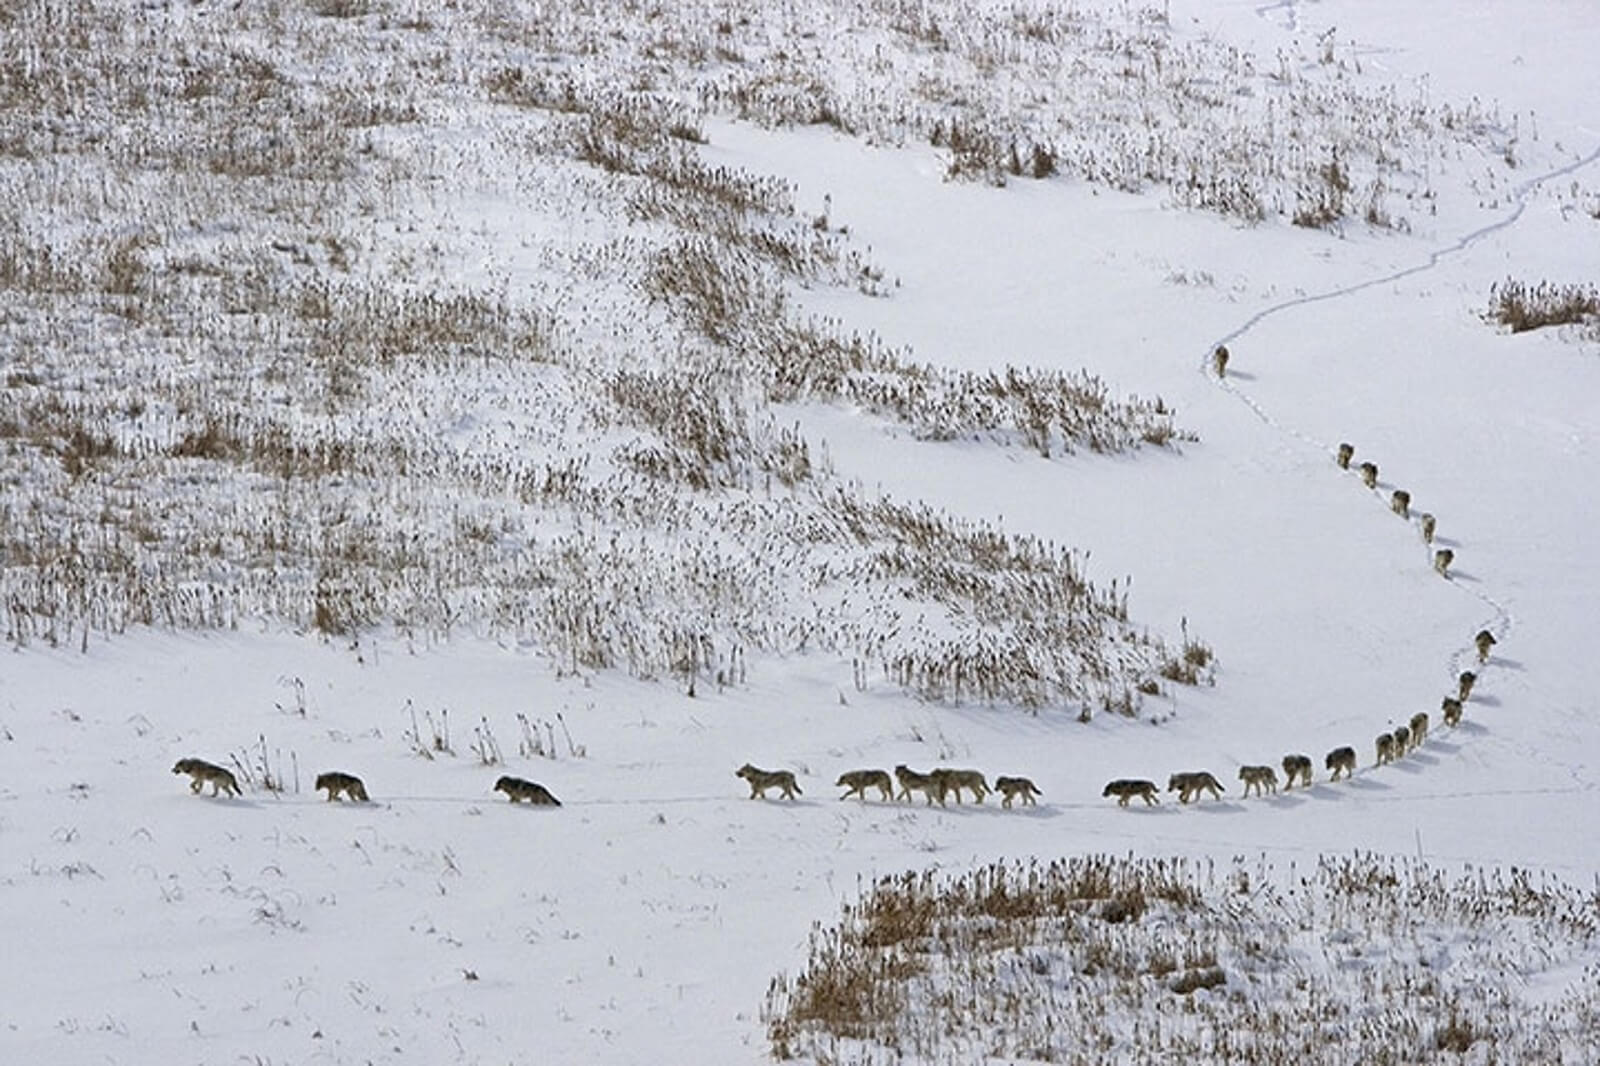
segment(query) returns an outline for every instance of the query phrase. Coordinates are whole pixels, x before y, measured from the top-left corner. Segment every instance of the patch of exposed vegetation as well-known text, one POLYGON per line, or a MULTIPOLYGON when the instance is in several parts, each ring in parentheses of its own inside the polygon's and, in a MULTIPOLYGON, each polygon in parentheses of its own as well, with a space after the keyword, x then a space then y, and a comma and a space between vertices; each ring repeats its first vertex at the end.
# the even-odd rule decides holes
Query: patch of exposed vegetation
POLYGON ((774 1057, 817 1062, 868 1063, 1016 1060, 1047 1062, 1436 1063, 1581 1059, 1600 1037, 1600 899, 1549 877, 1512 869, 1452 875, 1417 861, 1323 857, 1308 871, 1241 862, 1219 872, 1210 862, 1087 856, 1042 863, 993 864, 956 877, 925 872, 882 878, 845 906, 838 923, 814 926, 802 970, 771 981, 764 1011, 774 1057))

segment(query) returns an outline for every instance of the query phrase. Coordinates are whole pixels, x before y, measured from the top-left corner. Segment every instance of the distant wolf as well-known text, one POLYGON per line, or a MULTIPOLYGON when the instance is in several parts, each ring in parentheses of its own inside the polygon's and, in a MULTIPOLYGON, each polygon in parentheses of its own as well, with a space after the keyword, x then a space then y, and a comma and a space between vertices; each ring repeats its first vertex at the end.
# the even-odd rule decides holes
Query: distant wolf
POLYGON ((1216 798, 1220 800, 1223 788, 1214 776, 1205 771, 1175 773, 1170 777, 1168 791, 1180 793, 1180 802, 1186 804, 1199 793, 1209 791, 1216 798))
POLYGON ((1379 766, 1393 761, 1395 754, 1395 737, 1390 733, 1382 733, 1376 739, 1376 761, 1379 766))
POLYGON ((1442 576, 1449 577, 1449 568, 1453 564, 1454 554, 1452 550, 1448 548, 1439 549, 1434 553, 1433 568, 1442 576))
POLYGON ((1430 513, 1423 513, 1419 519, 1421 536, 1425 543, 1431 545, 1433 542, 1436 530, 1436 517, 1430 513))
POLYGON ((1212 357, 1213 367, 1217 376, 1221 378, 1225 376, 1230 353, 1226 346, 1219 345, 1214 351, 1212 357))
POLYGON ((1330 780, 1337 781, 1341 775, 1348 777, 1353 773, 1357 763, 1357 757, 1354 748, 1347 746, 1342 746, 1329 752, 1325 759, 1325 768, 1331 772, 1330 780))
POLYGON ((1492 647, 1496 645, 1497 641, 1491 632, 1486 629, 1479 631, 1475 638, 1475 645, 1477 650, 1479 662, 1484 664, 1488 661, 1492 647))
POLYGON ((1442 718, 1446 725, 1454 727, 1459 725, 1463 711, 1462 701, 1449 697, 1445 697, 1441 704, 1442 718))
POLYGON ((315 781, 315 790, 327 790, 329 803, 339 798, 341 794, 347 795, 354 801, 369 802, 369 797, 361 779, 353 775, 336 771, 319 774, 315 781))
POLYGON ((1377 465, 1371 462, 1364 462, 1358 467, 1363 483, 1370 489, 1376 489, 1379 471, 1377 465))
POLYGON ((1312 784, 1313 765, 1309 757, 1302 754, 1289 754, 1284 757, 1281 764, 1287 778, 1285 789, 1292 788, 1297 778, 1301 779, 1304 786, 1309 788, 1312 784))
POLYGON ((1411 739, 1411 747, 1415 749, 1424 743, 1430 724, 1430 719, 1428 714, 1424 712, 1418 712, 1412 716, 1409 723, 1411 739))
POLYGON ((1393 732, 1395 754, 1396 758, 1402 757, 1409 752, 1412 746, 1410 731, 1407 726, 1397 726, 1393 732))
POLYGON ((1476 682, 1476 674, 1471 671, 1463 671, 1458 678, 1458 699, 1464 703, 1469 699, 1476 682))
POLYGON ((204 784, 211 783, 214 797, 224 791, 235 796, 241 795, 235 776, 227 769, 202 760, 190 757, 181 759, 172 768, 172 774, 184 773, 191 777, 191 793, 199 794, 204 784))
POLYGON ((758 795, 764 799, 769 788, 778 788, 781 792, 782 798, 793 800, 797 794, 803 794, 797 783, 793 773, 785 770, 769 771, 759 769, 747 763, 736 772, 735 776, 745 779, 749 783, 751 790, 750 798, 755 799, 758 795))
POLYGON ((1409 491, 1398 489, 1391 494, 1391 509, 1398 515, 1404 518, 1409 518, 1411 497, 1409 491))
POLYGON ((936 797, 941 806, 944 805, 945 793, 944 787, 936 775, 932 773, 921 773, 910 769, 904 764, 898 764, 893 771, 900 786, 898 798, 910 803, 911 792, 920 791, 924 794, 927 804, 932 805, 936 797))
POLYGON ((1147 805, 1159 805, 1158 790, 1154 782, 1141 779, 1117 779, 1106 784, 1102 797, 1118 796, 1119 806, 1126 807, 1130 799, 1136 796, 1143 798, 1147 805))
POLYGON ((998 776, 994 782, 994 790, 1002 795, 1002 807, 1009 809, 1015 798, 1020 797, 1024 806, 1036 806, 1034 797, 1043 794, 1030 779, 1024 777, 998 776))
POLYGON ((501 776, 492 790, 506 793, 510 802, 514 804, 525 800, 533 805, 561 806, 560 802, 543 786, 537 783, 511 776, 501 776))
POLYGON ((880 769, 862 769, 841 774, 835 785, 848 789, 839 799, 848 798, 851 794, 858 795, 864 804, 868 788, 877 788, 885 802, 893 799, 893 785, 888 773, 880 769))
POLYGON ((1277 793, 1278 788, 1278 780, 1276 772, 1271 766, 1241 766, 1239 774, 1240 780, 1245 783, 1244 795, 1249 796, 1253 788, 1258 794, 1265 792, 1277 793))
POLYGON ((972 791, 976 802, 981 804, 985 796, 991 791, 983 774, 975 770, 946 768, 940 766, 929 773, 934 778, 943 793, 953 794, 958 804, 962 803, 961 790, 965 788, 972 791))
POLYGON ((1341 443, 1338 447, 1336 461, 1338 465, 1341 469, 1347 469, 1354 456, 1354 446, 1348 443, 1341 443))

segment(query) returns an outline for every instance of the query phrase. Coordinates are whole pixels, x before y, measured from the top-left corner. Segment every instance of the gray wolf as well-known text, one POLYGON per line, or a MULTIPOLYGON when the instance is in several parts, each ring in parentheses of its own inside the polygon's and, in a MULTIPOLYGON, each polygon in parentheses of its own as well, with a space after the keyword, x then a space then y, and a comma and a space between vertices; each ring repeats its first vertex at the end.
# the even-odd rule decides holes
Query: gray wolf
POLYGON ((1168 791, 1176 791, 1180 793, 1180 802, 1187 804, 1198 793, 1208 791, 1212 793, 1215 798, 1220 799, 1223 788, 1214 776, 1205 771, 1175 773, 1170 777, 1168 791))
POLYGON ((942 792, 954 795, 958 804, 962 803, 961 794, 962 787, 972 791, 976 802, 981 804, 985 796, 991 791, 982 773, 974 770, 946 768, 942 767, 930 771, 930 776, 934 778, 942 792))
POLYGON ((862 769, 841 774, 835 785, 848 789, 839 799, 845 799, 854 793, 865 803, 867 788, 877 788, 885 802, 893 799, 893 786, 889 773, 878 769, 862 769))
POLYGON ((1432 544, 1436 530, 1436 517, 1430 513, 1423 513, 1419 519, 1422 538, 1426 544, 1432 544))
POLYGON ((1350 776, 1356 767, 1357 757, 1354 748, 1347 746, 1342 746, 1329 752, 1325 759, 1325 768, 1331 772, 1330 780, 1337 781, 1342 774, 1346 777, 1350 776))
POLYGON ((909 803, 911 791, 921 791, 925 796, 927 804, 931 805, 936 798, 942 807, 945 800, 945 788, 936 774, 931 773, 925 774, 910 769, 904 764, 898 764, 893 771, 900 786, 898 798, 909 803))
POLYGON ((1292 788, 1297 777, 1302 779, 1305 787, 1310 787, 1312 783, 1312 763, 1308 756, 1301 754, 1291 754, 1284 756, 1282 766, 1287 777, 1285 789, 1292 788))
POLYGON ((1453 564, 1454 554, 1448 547, 1435 551, 1433 565, 1435 570, 1442 576, 1448 577, 1449 567, 1453 564))
POLYGON ((534 805, 561 806, 560 802, 543 786, 537 783, 511 776, 502 776, 497 781, 493 790, 505 793, 510 802, 514 804, 525 800, 534 805))
POLYGON ((362 781, 356 776, 341 772, 333 771, 320 774, 315 781, 315 790, 327 790, 329 803, 339 798, 341 794, 347 795, 354 801, 369 802, 369 797, 362 781))
POLYGON ((1475 643, 1480 663, 1486 663, 1489 658, 1491 649, 1497 642, 1492 633, 1485 629, 1480 631, 1475 638, 1475 643))
POLYGON ((1379 766, 1391 762, 1395 757, 1395 736, 1390 733, 1383 733, 1376 738, 1376 761, 1379 766))
POLYGON ((1036 805, 1034 797, 1042 794, 1030 779, 1024 777, 998 776, 994 783, 994 790, 1002 795, 1002 807, 1010 809, 1015 798, 1020 796, 1023 805, 1036 805))
POLYGON ((1244 796, 1250 796, 1252 788, 1259 794, 1264 791, 1276 793, 1278 788, 1278 781, 1276 771, 1270 766, 1241 766, 1239 774, 1240 780, 1245 783, 1244 796))
POLYGON ((1458 699, 1464 703, 1469 699, 1476 682, 1476 674, 1471 671, 1463 671, 1458 678, 1458 699))
POLYGON ((1213 352, 1213 365, 1216 375, 1220 378, 1225 376, 1227 366, 1230 354, 1226 346, 1219 345, 1213 352))
POLYGON ((1412 716, 1409 723, 1411 740, 1411 747, 1415 749, 1424 743, 1430 724, 1429 716, 1424 712, 1418 712, 1412 716))
POLYGON ((738 770, 735 775, 744 779, 750 784, 751 790, 750 798, 765 798, 766 792, 770 787, 779 789, 783 798, 792 799, 803 792, 797 784, 793 773, 785 770, 769 771, 759 769, 747 763, 738 770))
POLYGON ((1336 462, 1341 469, 1348 469, 1351 461, 1354 455, 1354 446, 1348 443, 1341 443, 1338 447, 1336 462))
POLYGON ((235 777, 232 772, 224 768, 199 759, 190 757, 181 759, 173 766, 172 773, 177 774, 182 773, 191 776, 191 793, 199 794, 204 784, 211 783, 214 797, 225 791, 234 796, 241 794, 235 777))
POLYGON ((1119 806, 1126 807, 1130 799, 1136 796, 1143 798, 1147 805, 1159 805, 1157 785, 1152 781, 1140 779, 1117 779, 1106 784, 1102 797, 1118 796, 1119 806))
POLYGON ((1391 494, 1391 508, 1395 513, 1404 518, 1408 518, 1411 499, 1410 493, 1406 490, 1398 489, 1391 494))
POLYGON ((1453 727, 1458 726, 1462 716, 1463 708, 1462 701, 1449 697, 1445 697, 1441 704, 1442 717, 1446 725, 1453 727))
POLYGON ((1364 462, 1360 465, 1359 470, 1363 483, 1370 489, 1376 489, 1379 471, 1375 463, 1368 462, 1364 462))

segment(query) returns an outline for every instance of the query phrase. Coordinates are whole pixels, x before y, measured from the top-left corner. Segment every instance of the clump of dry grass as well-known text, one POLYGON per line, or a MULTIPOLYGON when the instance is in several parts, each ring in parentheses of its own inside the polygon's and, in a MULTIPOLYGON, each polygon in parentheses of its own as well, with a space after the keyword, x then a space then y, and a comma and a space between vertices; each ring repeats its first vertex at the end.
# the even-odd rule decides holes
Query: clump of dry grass
POLYGON ((995 863, 963 874, 907 873, 868 885, 833 925, 813 927, 802 970, 772 979, 762 1012, 775 1058, 838 1062, 965 1061, 994 1058, 1070 1063, 1090 1061, 1228 1061, 1244 1063, 1457 1062, 1469 1051, 1487 1062, 1522 1056, 1532 1047, 1555 1059, 1584 1054, 1599 1035, 1600 987, 1581 977, 1559 998, 1521 992, 1534 974, 1575 971, 1593 962, 1600 947, 1594 895, 1525 871, 1473 871, 1454 877, 1420 862, 1363 857, 1324 857, 1306 871, 1238 861, 1220 872, 1208 861, 1082 856, 1050 862, 995 863))
POLYGON ((1547 281, 1531 284, 1509 278, 1491 288, 1488 316, 1490 320, 1508 327, 1513 334, 1558 325, 1577 325, 1589 327, 1591 334, 1600 335, 1600 291, 1593 285, 1570 284, 1560 285, 1547 281))

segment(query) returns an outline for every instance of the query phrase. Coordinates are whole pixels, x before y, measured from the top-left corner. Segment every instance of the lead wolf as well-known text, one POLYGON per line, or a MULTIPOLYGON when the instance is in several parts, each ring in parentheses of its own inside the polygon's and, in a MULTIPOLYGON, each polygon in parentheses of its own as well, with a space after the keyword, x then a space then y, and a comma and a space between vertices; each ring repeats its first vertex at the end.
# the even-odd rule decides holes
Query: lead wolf
POLYGON ((191 778, 191 793, 199 794, 204 784, 211 783, 214 797, 225 791, 235 796, 241 795, 235 776, 227 769, 196 758, 189 757, 179 760, 172 769, 173 774, 188 774, 191 778))
POLYGON ((794 799, 797 794, 803 794, 797 783, 793 773, 785 770, 775 771, 762 770, 747 763, 736 772, 735 776, 745 779, 750 784, 751 790, 750 798, 764 797, 768 788, 778 788, 783 798, 794 799))
POLYGON ((537 783, 510 776, 501 776, 492 790, 505 793, 512 804, 525 800, 534 805, 561 806, 560 802, 543 786, 537 783))

